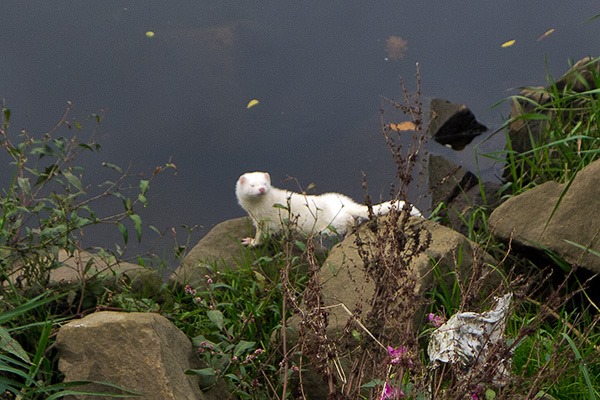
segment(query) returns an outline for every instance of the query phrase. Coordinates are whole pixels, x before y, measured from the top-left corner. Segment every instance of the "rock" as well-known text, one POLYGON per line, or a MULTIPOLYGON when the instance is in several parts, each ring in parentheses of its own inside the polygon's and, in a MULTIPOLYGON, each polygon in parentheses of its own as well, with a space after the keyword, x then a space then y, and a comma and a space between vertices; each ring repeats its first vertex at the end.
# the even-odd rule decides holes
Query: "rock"
POLYGON ((487 130, 487 127, 477 121, 474 115, 467 106, 453 103, 446 100, 434 98, 430 104, 430 120, 428 130, 436 142, 452 147, 455 150, 462 150, 476 137, 487 130))
POLYGON ((595 273, 600 273, 600 257, 580 248, 576 244, 600 253, 600 186, 597 179, 600 174, 600 161, 595 161, 579 172, 573 180, 570 186, 553 182, 546 182, 508 200, 498 207, 491 215, 489 223, 493 233, 497 238, 505 242, 512 241, 513 245, 542 252, 548 249, 573 265, 577 264, 595 273))
MULTIPOLYGON (((509 135, 511 150, 517 153, 523 153, 532 149, 532 140, 540 144, 543 129, 547 126, 548 122, 541 119, 519 119, 519 116, 534 113, 538 104, 542 105, 548 102, 550 97, 542 86, 536 88, 526 88, 522 90, 518 96, 511 98, 511 107, 510 120, 512 121, 509 126, 509 135)), ((507 176, 508 170, 503 175, 507 176)))
MULTIPOLYGON (((446 225, 464 235, 468 235, 471 221, 474 210, 485 210, 489 213, 500 204, 499 191, 501 187, 501 183, 485 182, 479 185, 479 179, 472 173, 440 156, 430 155, 428 168, 429 174, 429 187, 432 194, 432 205, 434 209, 442 202, 446 206, 440 213, 446 225)), ((476 220, 473 229, 478 229, 476 220)))
POLYGON ((556 82, 556 87, 560 90, 564 90, 565 88, 579 93, 597 88, 596 83, 596 79, 600 74, 600 63, 597 58, 588 57, 583 58, 578 61, 560 78, 556 82))
MULTIPOLYGON (((410 270, 417 271, 419 281, 417 289, 419 294, 423 294, 434 287, 434 277, 432 271, 432 260, 437 263, 442 273, 458 270, 460 274, 460 279, 465 281, 472 275, 474 260, 487 264, 495 264, 493 257, 486 253, 475 244, 459 233, 449 228, 431 221, 417 218, 411 218, 412 223, 419 224, 431 234, 431 243, 428 249, 414 260, 410 270), (456 266, 456 259, 462 260, 461 266, 456 266)), ((355 242, 357 234, 352 234, 332 249, 320 272, 320 279, 323 284, 323 298, 326 305, 345 304, 350 310, 361 300, 368 300, 372 295, 374 290, 373 283, 365 279, 362 260, 359 255, 355 242)), ((329 330, 338 334, 344 326, 348 318, 348 314, 340 307, 335 307, 331 310, 329 330)), ((486 294, 491 293, 493 288, 498 286, 500 275, 492 274, 485 278, 490 289, 486 294)), ((364 315, 369 312, 370 306, 365 303, 362 309, 364 315)), ((358 234, 363 235, 368 232, 364 225, 358 234)))
MULTIPOLYGON (((273 242, 268 243, 264 246, 253 248, 244 247, 240 241, 241 237, 254 236, 255 230, 249 218, 243 217, 225 221, 218 224, 211 230, 196 244, 185 258, 182 263, 174 272, 170 278, 171 281, 180 284, 188 284, 195 286, 206 280, 205 275, 212 273, 211 268, 224 269, 236 268, 243 260, 253 260, 259 257, 277 252, 277 244, 273 242)), ((324 260, 327 249, 323 246, 317 245, 316 254, 320 260, 324 260)), ((306 265, 299 265, 300 272, 306 271, 306 265)), ((297 251, 294 255, 302 255, 298 249, 293 249, 297 251)))
POLYGON ((182 284, 190 284, 193 286, 199 282, 204 281, 207 271, 207 265, 217 266, 224 268, 232 268, 251 250, 244 247, 239 240, 243 237, 252 236, 254 230, 251 221, 248 217, 242 217, 224 221, 218 224, 207 233, 190 251, 183 260, 181 264, 174 272, 171 276, 169 280, 182 284))
MULTIPOLYGON (((209 398, 200 390, 196 376, 185 374, 185 370, 198 367, 194 364, 194 351, 188 338, 164 317, 153 313, 135 313, 97 312, 79 320, 73 321, 60 328, 57 338, 57 345, 59 352, 59 369, 64 375, 64 381, 85 381, 108 382, 143 394, 140 398, 162 400, 200 400, 209 398)), ((96 384, 81 386, 83 390, 104 393, 114 393, 115 389, 96 384)), ((109 396, 94 396, 95 399, 109 399, 109 396)), ((78 399, 89 398, 86 396, 73 396, 78 399)))
POLYGON ((99 298, 105 296, 107 292, 116 293, 126 292, 142 297, 152 297, 161 291, 163 279, 157 271, 139 265, 121 261, 109 254, 94 254, 77 248, 71 253, 61 249, 56 252, 46 251, 44 256, 39 256, 35 261, 42 264, 25 268, 16 267, 9 278, 14 285, 22 289, 29 296, 35 296, 49 289, 71 293, 59 302, 64 306, 70 307, 75 306, 79 309, 94 308, 97 304, 99 298), (27 268, 32 268, 44 273, 29 281, 27 277, 27 268))
POLYGON ((105 284, 111 288, 115 288, 121 285, 126 284, 133 293, 144 295, 159 293, 163 281, 161 277, 156 271, 136 264, 120 261, 111 256, 102 256, 79 250, 74 251, 72 255, 63 250, 59 250, 58 260, 62 263, 61 267, 55 269, 50 272, 50 285, 79 283, 93 279, 101 280, 105 284))
POLYGON ((432 194, 432 207, 435 209, 438 204, 443 202, 447 204, 453 201, 457 197, 459 193, 463 192, 477 185, 478 179, 474 174, 460 166, 453 163, 442 156, 436 155, 430 155, 428 168, 429 178, 429 188, 432 194))
POLYGON ((470 230, 477 231, 484 228, 485 220, 481 215, 474 214, 483 212, 488 216, 501 202, 501 197, 499 192, 502 186, 500 183, 490 182, 485 182, 480 185, 477 185, 463 192, 460 192, 447 206, 445 213, 447 220, 447 226, 464 235, 469 235, 470 230))

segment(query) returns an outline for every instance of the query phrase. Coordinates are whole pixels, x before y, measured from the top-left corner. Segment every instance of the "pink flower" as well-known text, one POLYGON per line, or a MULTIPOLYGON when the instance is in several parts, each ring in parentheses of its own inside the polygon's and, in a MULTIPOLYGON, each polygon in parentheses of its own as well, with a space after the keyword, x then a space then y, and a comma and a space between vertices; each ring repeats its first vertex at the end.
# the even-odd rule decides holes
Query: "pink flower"
POLYGON ((399 363, 406 355, 408 352, 407 348, 404 346, 400 346, 396 348, 394 348, 388 345, 387 348, 388 354, 390 358, 390 364, 395 365, 399 363))
POLYGON ((479 396, 484 396, 485 388, 480 384, 479 383, 471 393, 470 396, 471 400, 480 400, 482 397, 479 396))
POLYGON ((401 390, 394 388, 386 381, 381 395, 380 400, 383 400, 395 398, 399 398, 404 397, 404 393, 401 390))
POLYGON ((428 315, 428 319, 431 324, 436 328, 441 326, 445 322, 443 317, 438 315, 436 315, 433 313, 429 313, 428 315))
POLYGON ((196 290, 192 288, 188 283, 185 287, 185 293, 188 294, 194 295, 198 292, 196 290))

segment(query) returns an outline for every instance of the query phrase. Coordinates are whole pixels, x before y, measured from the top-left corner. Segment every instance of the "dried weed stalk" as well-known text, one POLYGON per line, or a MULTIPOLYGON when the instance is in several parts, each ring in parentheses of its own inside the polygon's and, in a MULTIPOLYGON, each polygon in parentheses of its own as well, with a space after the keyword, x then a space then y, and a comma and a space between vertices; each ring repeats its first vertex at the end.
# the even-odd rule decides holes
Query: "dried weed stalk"
MULTIPOLYGON (((317 263, 308 251, 310 269, 308 283, 303 295, 302 306, 290 300, 295 313, 300 316, 298 349, 310 362, 311 368, 316 370, 326 384, 329 399, 355 399, 366 392, 363 386, 366 380, 377 378, 387 381, 392 374, 399 381, 407 371, 417 369, 419 363, 417 333, 413 322, 417 310, 422 310, 423 300, 417 289, 419 276, 411 267, 412 261, 429 246, 430 238, 429 232, 409 220, 410 205, 401 210, 393 208, 387 218, 378 219, 373 215, 371 198, 367 195, 366 202, 370 210, 370 218, 366 232, 357 235, 356 244, 364 264, 365 279, 374 283, 375 291, 370 299, 365 301, 370 309, 361 323, 363 304, 352 305, 352 316, 341 337, 332 338, 327 335, 328 315, 323 303, 317 263), (358 328, 364 338, 357 347, 355 334, 358 328), (342 367, 341 356, 343 352, 346 369, 342 367), (394 353, 397 357, 392 363, 389 359, 394 353)), ((424 152, 422 148, 426 140, 422 127, 423 115, 420 93, 420 77, 417 65, 417 89, 415 94, 411 94, 402 80, 403 104, 386 100, 392 107, 411 119, 413 130, 407 131, 394 130, 390 124, 383 123, 382 128, 384 139, 396 164, 396 173, 399 185, 392 188, 392 199, 406 200, 408 187, 424 152), (412 131, 413 136, 409 147, 405 136, 412 131)), ((370 397, 376 397, 388 384, 371 385, 370 397)))

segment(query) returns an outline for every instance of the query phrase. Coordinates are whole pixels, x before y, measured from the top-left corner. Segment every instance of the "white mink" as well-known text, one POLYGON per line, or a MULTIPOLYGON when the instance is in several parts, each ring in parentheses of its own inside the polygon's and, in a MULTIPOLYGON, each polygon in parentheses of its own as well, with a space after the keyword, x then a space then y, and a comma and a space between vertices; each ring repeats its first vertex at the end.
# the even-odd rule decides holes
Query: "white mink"
MULTIPOLYGON (((247 237, 241 240, 244 245, 255 246, 260 245, 265 235, 271 235, 281 232, 287 225, 305 236, 314 235, 338 235, 345 236, 357 222, 368 219, 368 209, 366 205, 358 204, 347 196, 337 193, 327 193, 319 195, 307 195, 279 189, 272 186, 270 176, 267 172, 249 172, 240 176, 236 184, 236 194, 239 204, 248 214, 256 228, 256 234, 254 238, 247 237)), ((380 203, 373 206, 373 214, 378 215, 386 215, 393 206, 400 210, 404 205, 403 201, 380 203)), ((422 216, 419 211, 412 205, 411 216, 422 216)))

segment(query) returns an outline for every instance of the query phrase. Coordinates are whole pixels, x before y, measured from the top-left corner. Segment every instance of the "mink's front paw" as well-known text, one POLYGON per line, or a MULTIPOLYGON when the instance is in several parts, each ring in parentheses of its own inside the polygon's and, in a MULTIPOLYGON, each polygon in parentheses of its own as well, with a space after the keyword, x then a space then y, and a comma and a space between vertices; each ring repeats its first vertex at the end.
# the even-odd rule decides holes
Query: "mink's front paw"
POLYGON ((254 238, 248 237, 246 237, 241 239, 241 243, 245 246, 253 247, 254 245, 254 238))

